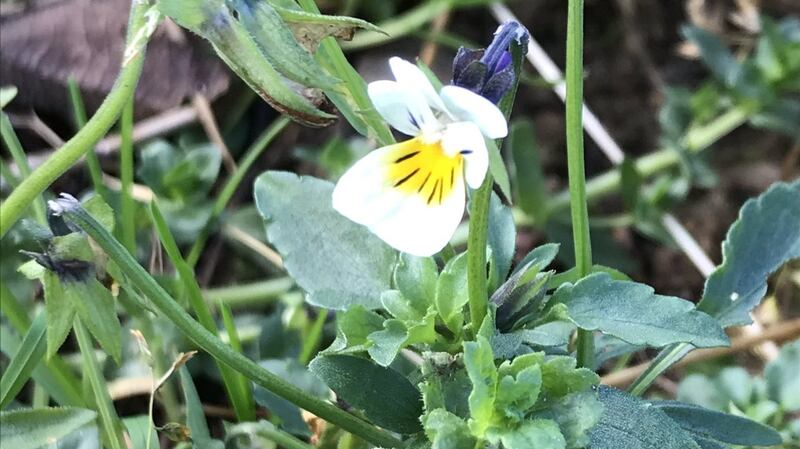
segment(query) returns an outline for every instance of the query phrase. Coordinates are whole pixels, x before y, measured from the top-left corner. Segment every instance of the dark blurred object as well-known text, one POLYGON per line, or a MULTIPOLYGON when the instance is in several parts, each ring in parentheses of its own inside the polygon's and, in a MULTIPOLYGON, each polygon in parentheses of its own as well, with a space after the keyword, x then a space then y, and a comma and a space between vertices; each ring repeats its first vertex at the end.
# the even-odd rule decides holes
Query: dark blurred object
MULTIPOLYGON (((118 73, 124 43, 130 0, 67 0, 29 8, 22 12, 3 17, 0 28, 0 85, 16 85, 20 92, 13 105, 32 107, 38 111, 64 115, 70 114, 71 108, 67 93, 67 81, 72 75, 80 87, 89 112, 96 109, 113 85, 118 73)), ((142 75, 136 93, 136 110, 139 117, 176 107, 196 93, 200 93, 212 100, 227 90, 230 80, 227 70, 203 41, 185 34, 173 23, 165 21, 159 27, 149 45, 142 75)))

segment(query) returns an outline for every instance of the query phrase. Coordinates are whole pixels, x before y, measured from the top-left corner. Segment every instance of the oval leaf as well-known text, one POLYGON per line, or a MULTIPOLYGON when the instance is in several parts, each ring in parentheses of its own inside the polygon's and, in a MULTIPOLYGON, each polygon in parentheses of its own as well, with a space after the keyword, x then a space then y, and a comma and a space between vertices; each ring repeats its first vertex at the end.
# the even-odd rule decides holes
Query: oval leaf
POLYGON ((782 440, 780 435, 773 429, 767 426, 745 418, 715 411, 694 405, 673 401, 656 401, 652 404, 665 413, 687 431, 701 438, 707 438, 737 445, 758 446, 768 446, 780 444, 782 440))
POLYGON ((346 355, 330 355, 319 357, 312 361, 309 367, 311 371, 323 380, 342 399, 352 406, 360 410, 374 423, 389 430, 405 434, 415 433, 421 430, 419 418, 422 413, 421 393, 403 376, 390 368, 382 367, 367 359, 346 355))
POLYGON ((4 448, 32 448, 51 445, 81 427, 95 420, 96 413, 91 410, 76 408, 42 408, 40 409, 26 409, 0 413, 0 439, 4 448))
POLYGON ((309 293, 307 298, 310 303, 323 307, 342 310, 357 304, 372 309, 381 307, 380 299, 382 292, 391 288, 390 282, 396 257, 396 252, 364 227, 349 220, 333 209, 331 202, 332 183, 307 176, 302 177, 286 172, 267 172, 259 177, 255 184, 255 200, 259 211, 267 222, 267 237, 282 255, 286 269, 301 287, 309 293))

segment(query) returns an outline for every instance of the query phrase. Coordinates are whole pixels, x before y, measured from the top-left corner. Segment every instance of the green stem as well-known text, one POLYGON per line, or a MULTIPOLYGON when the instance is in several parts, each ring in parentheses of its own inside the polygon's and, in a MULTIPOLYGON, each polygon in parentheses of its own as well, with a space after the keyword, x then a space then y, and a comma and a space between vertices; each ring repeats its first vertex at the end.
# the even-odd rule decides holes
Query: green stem
POLYGON ((280 297, 291 290, 295 283, 290 277, 282 277, 273 279, 246 284, 237 285, 208 289, 203 291, 203 295, 207 302, 222 302, 233 309, 257 306, 262 306, 276 302, 280 297))
POLYGON ((189 339, 216 359, 244 375, 259 385, 302 408, 378 446, 393 447, 404 447, 404 443, 389 433, 323 400, 313 396, 268 371, 231 348, 193 319, 182 308, 99 223, 77 204, 62 200, 63 215, 93 238, 97 243, 118 266, 164 316, 175 324, 189 339))
MULTIPOLYGON (((203 299, 200 288, 195 278, 192 269, 182 257, 176 241, 170 232, 167 224, 157 205, 157 201, 152 201, 150 207, 151 217, 160 240, 170 260, 177 271, 180 279, 188 295, 190 304, 200 324, 216 337, 218 333, 217 328, 209 307, 203 299)), ((239 376, 226 365, 218 362, 219 367, 225 389, 238 419, 243 422, 255 420, 255 411, 241 390, 239 376)))
MULTIPOLYGON (((583 278, 591 272, 592 259, 585 177, 582 118, 583 104, 583 0, 569 0, 568 7, 566 75, 566 124, 568 169, 571 215, 576 265, 579 277, 583 278)), ((594 338, 592 332, 579 329, 577 336, 577 353, 578 365, 594 369, 594 338)))
POLYGON ((256 431, 257 435, 268 439, 278 444, 277 445, 286 449, 313 449, 315 447, 298 439, 292 435, 274 427, 268 429, 264 427, 256 431))
MULTIPOLYGON (((698 153, 706 149, 718 140, 743 124, 752 116, 755 111, 752 107, 741 105, 727 111, 705 126, 692 129, 685 138, 685 145, 688 151, 698 153)), ((680 162, 680 155, 673 149, 663 149, 638 158, 635 163, 637 170, 643 178, 647 178, 676 165, 680 162)), ((613 169, 591 179, 586 183, 587 201, 591 202, 619 190, 621 184, 619 170, 613 169)), ((554 195, 547 205, 546 217, 566 209, 570 203, 570 194, 568 190, 554 195)))
POLYGON ((328 309, 319 309, 317 316, 310 329, 307 331, 298 360, 303 365, 307 365, 317 351, 322 337, 322 332, 328 313, 328 309))
POLYGON ((136 255, 135 224, 135 210, 136 204, 132 194, 134 171, 134 154, 132 134, 134 109, 134 99, 132 95, 123 108, 120 121, 120 131, 121 141, 119 158, 121 187, 120 218, 121 240, 131 254, 136 255))
MULTIPOLYGON (((233 372, 238 385, 238 397, 236 401, 240 403, 240 408, 242 408, 242 415, 236 417, 243 422, 256 421, 255 410, 255 402, 250 381, 245 377, 239 373, 233 372)), ((240 354, 244 354, 243 348, 235 322, 231 310, 223 303, 219 303, 220 311, 223 319, 223 323, 227 333, 229 342, 232 349, 240 354)))
MULTIPOLYGON (((139 79, 144 58, 144 48, 141 48, 122 68, 114 86, 93 117, 84 127, 49 158, 15 189, 11 193, 0 207, 0 237, 4 236, 8 231, 20 218, 31 203, 60 176, 64 173, 96 144, 114 124, 122 109, 132 94, 139 79)), ((133 1, 131 9, 128 36, 126 40, 126 48, 132 42, 134 37, 145 21, 145 13, 150 7, 149 3, 142 1, 133 1)))
MULTIPOLYGON (((2 134, 2 139, 6 145, 19 171, 21 180, 24 180, 31 175, 31 170, 25 153, 18 138, 8 117, 4 112, 0 112, 0 134, 2 134)), ((38 194, 32 204, 35 217, 42 224, 46 223, 46 210, 43 198, 38 194)))
POLYGON ((695 348, 686 343, 678 343, 663 349, 651 363, 649 367, 635 380, 629 388, 628 392, 633 395, 639 396, 644 393, 655 380, 662 373, 685 356, 689 352, 695 348))
MULTIPOLYGON (((68 80, 68 89, 76 127, 76 131, 80 131, 85 126, 88 121, 83 100, 80 92, 80 88, 74 78, 70 77, 68 80)), ((93 187, 96 193, 106 200, 108 198, 106 189, 103 183, 103 173, 96 153, 93 150, 86 153, 86 161, 93 187)))
POLYGON ((213 206, 212 213, 207 223, 194 242, 186 259, 188 264, 194 268, 201 255, 211 231, 212 226, 222 213, 246 174, 255 162, 268 146, 286 127, 290 122, 289 118, 282 116, 272 123, 247 150, 241 160, 237 164, 237 169, 226 182, 216 199, 213 206))
POLYGON ((82 323, 80 319, 75 319, 74 326, 75 335, 82 355, 84 373, 87 377, 94 393, 101 426, 112 449, 125 449, 126 445, 120 432, 121 424, 115 410, 114 405, 109 394, 107 385, 95 357, 94 347, 88 332, 82 323))
POLYGON ((473 194, 470 200, 470 214, 469 231, 467 247, 467 270, 468 300, 472 330, 473 335, 477 333, 486 315, 488 308, 488 282, 486 272, 486 244, 487 240, 489 207, 492 190, 493 180, 491 174, 487 172, 484 182, 473 194))
POLYGON ((364 31, 357 33, 351 41, 347 42, 342 42, 341 46, 344 50, 349 51, 357 50, 375 46, 397 39, 406 35, 421 27, 446 10, 455 6, 459 2, 451 0, 429 0, 408 11, 393 18, 378 24, 378 27, 387 34, 371 31, 364 31))

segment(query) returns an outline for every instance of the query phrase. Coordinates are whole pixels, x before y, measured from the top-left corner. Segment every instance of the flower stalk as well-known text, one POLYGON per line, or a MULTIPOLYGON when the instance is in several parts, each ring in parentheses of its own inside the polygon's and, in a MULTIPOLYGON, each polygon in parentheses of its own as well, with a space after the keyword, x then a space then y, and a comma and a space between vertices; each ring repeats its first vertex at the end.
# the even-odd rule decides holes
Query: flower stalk
MULTIPOLYGON (((568 169, 571 217, 577 271, 580 278, 587 276, 591 271, 592 259, 586 191, 582 118, 583 100, 583 0, 569 0, 568 7, 566 75, 566 124, 568 169)), ((594 369, 594 338, 592 332, 579 329, 577 336, 577 354, 578 366, 594 369)))

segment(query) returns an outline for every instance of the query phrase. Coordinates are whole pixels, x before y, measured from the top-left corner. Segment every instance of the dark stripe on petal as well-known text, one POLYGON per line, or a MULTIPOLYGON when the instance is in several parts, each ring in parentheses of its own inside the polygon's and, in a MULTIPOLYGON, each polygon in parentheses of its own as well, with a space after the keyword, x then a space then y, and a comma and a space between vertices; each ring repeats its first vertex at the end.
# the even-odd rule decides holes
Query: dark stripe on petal
POLYGON ((431 193, 427 201, 427 204, 431 204, 432 201, 435 194, 439 187, 440 181, 441 183, 441 178, 437 180, 431 193))
POLYGON ((401 179, 394 184, 394 187, 397 187, 401 185, 407 181, 416 174, 419 170, 419 168, 417 168, 408 175, 405 177, 401 179))
POLYGON ((412 158, 420 153, 419 151, 416 151, 402 156, 394 161, 394 163, 399 163, 409 159, 412 158))
POLYGON ((427 176, 425 178, 423 182, 420 186, 418 190, 418 193, 421 193, 426 184, 429 179, 431 175, 431 172, 429 172, 427 176))

